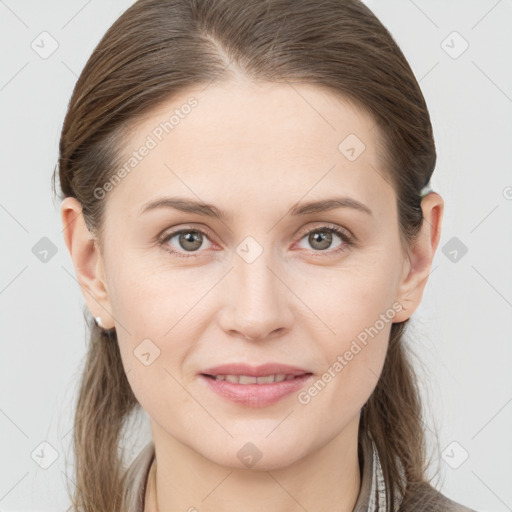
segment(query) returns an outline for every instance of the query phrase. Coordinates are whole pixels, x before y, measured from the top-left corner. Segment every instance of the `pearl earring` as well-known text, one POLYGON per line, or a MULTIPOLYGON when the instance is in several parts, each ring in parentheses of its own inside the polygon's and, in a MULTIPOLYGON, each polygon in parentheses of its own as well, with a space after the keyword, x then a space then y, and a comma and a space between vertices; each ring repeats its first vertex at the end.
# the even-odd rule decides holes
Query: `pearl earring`
POLYGON ((103 329, 105 328, 103 324, 102 325, 101 317, 99 316, 95 318, 96 322, 97 326, 103 329))

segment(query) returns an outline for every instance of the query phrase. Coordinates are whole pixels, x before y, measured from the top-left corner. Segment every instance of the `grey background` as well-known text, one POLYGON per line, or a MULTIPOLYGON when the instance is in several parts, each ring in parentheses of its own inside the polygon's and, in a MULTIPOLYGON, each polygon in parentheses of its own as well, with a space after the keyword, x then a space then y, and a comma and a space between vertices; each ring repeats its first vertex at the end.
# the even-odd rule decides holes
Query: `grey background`
MULTIPOLYGON (((434 0, 365 0, 367 4, 390 30, 412 66, 429 105, 438 149, 438 162, 432 184, 446 201, 442 237, 422 303, 408 336, 420 359, 418 366, 428 413, 426 425, 431 451, 442 473, 436 485, 445 495, 480 511, 512 511, 512 343, 512 272, 510 263, 512 251, 512 141, 511 0, 448 1, 434 0), (435 452, 432 431, 438 429, 440 454, 435 452)), ((66 0, 56 1, 0 0, 0 134, 2 178, 0 192, 0 219, 5 250, 0 272, 0 302, 2 314, 0 373, 0 511, 63 511, 68 504, 66 488, 72 476, 70 442, 76 385, 85 352, 86 332, 82 314, 83 300, 61 232, 59 205, 52 202, 50 179, 56 161, 60 130, 74 83, 97 42, 109 26, 133 1, 66 0), (43 236, 53 242, 55 254, 40 253, 43 236), (52 38, 59 45, 51 55, 40 55, 52 49, 52 38)), ((136 441, 142 446, 149 435, 146 416, 141 418, 146 437, 136 441)))

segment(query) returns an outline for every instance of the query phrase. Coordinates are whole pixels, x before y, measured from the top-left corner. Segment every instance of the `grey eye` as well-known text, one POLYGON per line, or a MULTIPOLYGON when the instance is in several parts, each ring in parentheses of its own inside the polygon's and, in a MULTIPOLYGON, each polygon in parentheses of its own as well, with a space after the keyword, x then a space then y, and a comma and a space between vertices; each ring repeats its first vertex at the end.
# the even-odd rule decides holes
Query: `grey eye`
POLYGON ((173 233, 166 239, 174 248, 188 252, 192 252, 200 249, 206 237, 201 231, 195 230, 184 230, 177 232, 173 233), (170 242, 175 238, 179 239, 178 240, 178 246, 170 242))
POLYGON ((322 251, 335 248, 339 246, 343 240, 341 236, 331 229, 323 228, 319 228, 306 234, 302 239, 308 238, 306 239, 311 248, 315 249, 317 251, 322 251), (338 238, 342 241, 337 245, 332 247, 333 240, 333 236, 338 238))

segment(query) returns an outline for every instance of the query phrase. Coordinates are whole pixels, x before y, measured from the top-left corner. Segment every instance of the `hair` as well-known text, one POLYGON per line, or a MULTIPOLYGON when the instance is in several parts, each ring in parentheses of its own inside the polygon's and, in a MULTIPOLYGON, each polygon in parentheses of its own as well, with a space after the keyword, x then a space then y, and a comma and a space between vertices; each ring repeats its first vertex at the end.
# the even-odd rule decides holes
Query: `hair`
MULTIPOLYGON (((127 133, 139 120, 181 91, 215 81, 235 80, 237 76, 274 83, 299 82, 321 86, 349 101, 374 120, 381 143, 382 168, 396 191, 400 237, 408 245, 414 241, 423 223, 420 190, 429 180, 436 163, 436 151, 427 105, 408 62, 387 29, 363 3, 355 0, 154 0, 139 0, 124 12, 107 31, 88 60, 74 88, 61 133, 58 164, 52 177, 54 193, 57 169, 62 197, 75 197, 80 202, 86 226, 101 242, 105 199, 98 200, 93 191, 111 178, 120 162, 121 149, 127 133)), ((74 430, 75 477, 74 510, 88 512, 120 512, 124 473, 120 449, 120 434, 131 413, 140 408, 124 372, 115 331, 103 331, 92 320, 89 346, 79 387, 74 430)), ((388 492, 389 510, 396 496, 395 486, 401 494, 426 480, 426 450, 422 420, 422 406, 417 380, 403 339, 407 321, 392 324, 387 354, 378 383, 362 410, 358 438, 370 433, 377 447, 388 492)))

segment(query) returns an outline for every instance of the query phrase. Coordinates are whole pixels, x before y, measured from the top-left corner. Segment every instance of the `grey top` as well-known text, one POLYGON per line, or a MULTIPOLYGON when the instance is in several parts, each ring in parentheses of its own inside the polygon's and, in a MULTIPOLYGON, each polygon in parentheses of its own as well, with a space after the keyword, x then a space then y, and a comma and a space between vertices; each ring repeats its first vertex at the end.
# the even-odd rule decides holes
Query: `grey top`
MULTIPOLYGON (((364 437, 362 445, 363 458, 360 491, 353 512, 388 512, 385 505, 386 491, 379 457, 374 441, 369 437, 364 437)), ((128 512, 144 512, 144 503, 146 491, 146 486, 150 468, 155 457, 154 441, 150 441, 137 456, 128 469, 125 476, 125 492, 122 510, 128 512)), ((393 512, 476 512, 449 499, 427 483, 418 485, 418 492, 412 492, 404 499, 399 495, 395 501, 393 512)))

